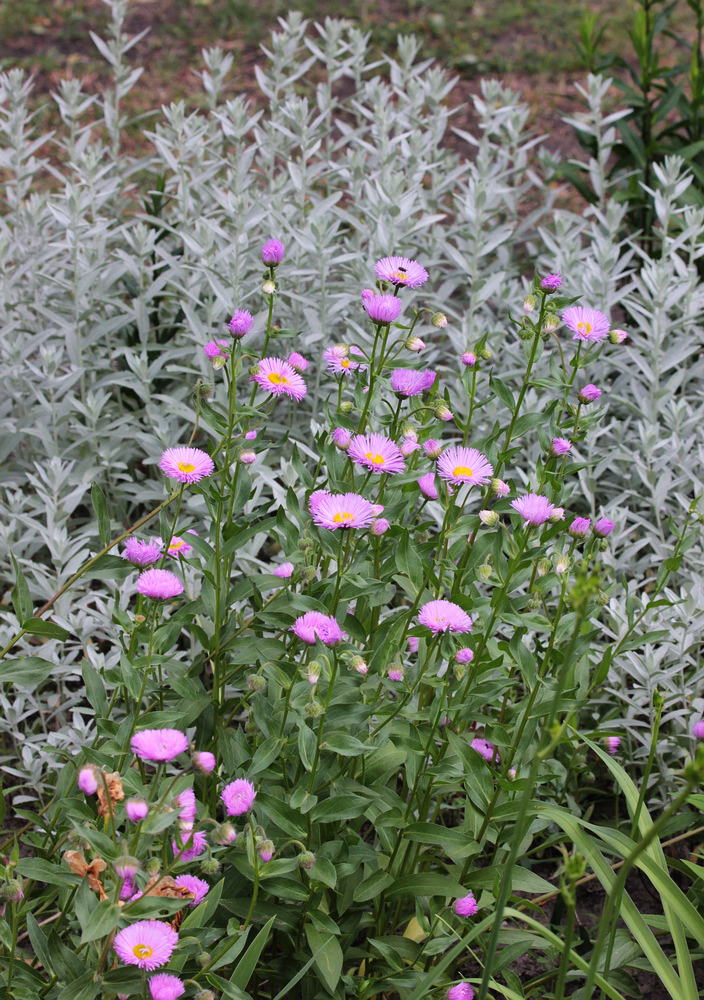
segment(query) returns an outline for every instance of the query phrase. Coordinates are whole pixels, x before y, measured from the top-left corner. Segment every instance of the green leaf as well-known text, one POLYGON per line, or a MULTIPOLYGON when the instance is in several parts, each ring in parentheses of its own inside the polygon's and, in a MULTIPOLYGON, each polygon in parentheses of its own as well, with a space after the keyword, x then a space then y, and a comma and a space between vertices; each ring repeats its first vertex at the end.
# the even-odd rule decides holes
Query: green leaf
POLYGON ((65 986, 57 996, 55 1000, 93 1000, 102 989, 101 979, 93 971, 89 971, 65 986))
POLYGON ((240 989, 245 989, 255 969, 260 956, 267 942, 275 917, 273 915, 262 928, 252 942, 239 962, 230 979, 230 983, 240 989))
POLYGON ((372 752, 374 748, 368 746, 353 736, 340 732, 337 732, 327 735, 322 745, 322 749, 332 751, 342 756, 349 757, 358 756, 363 754, 372 752))
POLYGON ((466 890, 460 884, 450 877, 431 872, 422 873, 404 876, 396 880, 391 888, 385 892, 385 898, 391 899, 399 896, 403 897, 438 896, 446 897, 463 895, 466 890))
POLYGON ((316 805, 310 813, 312 821, 329 822, 353 819, 361 816, 370 804, 370 800, 362 796, 350 794, 332 796, 316 805))
POLYGON ((310 924, 305 924, 306 937, 311 951, 318 955, 314 963, 321 981, 330 994, 334 993, 341 976, 343 961, 343 954, 339 943, 335 937, 324 932, 318 930, 310 924))
MULTIPOLYGON (((533 893, 546 893, 554 890, 554 885, 535 873, 520 865, 514 865, 512 870, 511 885, 511 892, 519 891, 533 893)), ((467 885, 472 889, 491 888, 497 878, 502 875, 505 866, 500 865, 476 870, 469 873, 466 878, 467 885)))
POLYGON ((118 924, 121 914, 121 909, 118 905, 107 900, 102 900, 92 913, 90 922, 82 931, 81 943, 93 941, 103 937, 111 932, 118 924))
POLYGON ((110 540, 111 535, 110 530, 110 518, 108 510, 106 498, 101 488, 97 483, 93 483, 91 489, 91 500, 98 522, 98 530, 99 536, 103 545, 107 545, 110 540))
POLYGON ((386 871, 379 869, 371 874, 370 876, 356 886, 353 892, 353 900, 356 902, 366 902, 381 894, 393 881, 393 877, 386 871))
POLYGON ((60 641, 65 641, 69 634, 67 630, 59 626, 52 622, 37 618, 31 617, 22 623, 22 627, 25 632, 47 638, 56 639, 60 641))
POLYGON ((32 913, 27 913, 27 929, 31 944, 34 951, 44 969, 49 973, 54 973, 54 969, 51 961, 48 940, 46 936, 41 929, 32 913))
POLYGON ((272 761, 280 754, 281 742, 277 737, 268 737, 259 747, 255 753, 248 772, 250 778, 267 768, 272 761))
POLYGON ((13 554, 10 553, 15 576, 15 585, 11 591, 11 600, 17 619, 21 622, 31 617, 33 606, 27 583, 25 578, 13 554))
POLYGON ((78 885, 81 880, 79 876, 69 871, 61 865, 52 863, 43 859, 35 858, 24 858, 19 860, 14 870, 20 875, 31 880, 59 886, 65 885, 70 886, 78 885))

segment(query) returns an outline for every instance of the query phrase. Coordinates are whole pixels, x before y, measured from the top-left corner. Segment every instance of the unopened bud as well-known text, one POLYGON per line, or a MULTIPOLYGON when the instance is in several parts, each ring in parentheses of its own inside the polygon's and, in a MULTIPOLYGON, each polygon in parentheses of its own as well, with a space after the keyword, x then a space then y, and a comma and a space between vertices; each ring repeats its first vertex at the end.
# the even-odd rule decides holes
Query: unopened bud
POLYGON ((442 329, 448 326, 448 320, 446 315, 440 312, 438 312, 432 315, 431 321, 432 325, 437 328, 442 329))
POLYGON ((602 591, 598 591, 595 598, 595 601, 598 606, 607 606, 610 599, 608 594, 602 591))
POLYGON ((538 561, 537 568, 537 574, 540 578, 544 576, 552 569, 552 564, 548 558, 542 558, 538 561))
POLYGON ((536 611, 541 609, 542 603, 539 597, 533 597, 528 600, 526 607, 528 611, 536 611))
POLYGON ((247 676, 247 688, 251 691, 260 691, 266 688, 267 682, 265 678, 257 674, 251 674, 247 676))
POLYGON ((213 992, 209 990, 203 990, 194 995, 193 1000, 216 1000, 213 992))
POLYGON ((227 365, 228 360, 228 356, 223 355, 219 355, 211 359, 211 365, 214 371, 219 371, 227 365))
POLYGON ((309 663, 307 670, 307 677, 309 684, 314 685, 318 683, 321 672, 321 666, 320 661, 314 660, 309 663))
POLYGON ((145 862, 144 869, 145 873, 149 876, 152 877, 158 874, 161 869, 161 864, 159 859, 155 857, 151 857, 145 862))
POLYGON ((466 674, 466 667, 464 664, 456 663, 453 666, 453 674, 455 679, 459 681, 463 680, 466 674))
POLYGON ((246 465, 250 465, 254 463, 256 459, 256 453, 252 450, 244 450, 239 455, 239 462, 246 465))
POLYGON ((352 401, 348 400, 343 400, 340 405, 339 409, 341 413, 345 414, 350 413, 354 409, 354 405, 352 401))
POLYGON ((270 280, 265 280, 261 287, 262 292, 266 295, 273 295, 276 290, 276 285, 274 281, 270 280))
POLYGON ((480 565, 477 572, 478 572, 479 578, 483 581, 488 581, 491 577, 493 572, 491 564, 485 563, 480 565))
POLYGON ((552 512, 548 517, 548 521, 552 523, 556 523, 560 521, 564 520, 565 516, 564 508, 560 507, 555 507, 552 512))
POLYGON ((314 580, 316 576, 316 571, 315 567, 303 567, 300 574, 300 578, 303 583, 308 583, 314 580))
POLYGON ((523 311, 526 315, 530 315, 534 312, 537 302, 536 298, 532 295, 528 295, 523 301, 523 311))
POLYGON ((407 349, 413 352, 419 352, 423 350, 426 346, 424 341, 420 338, 416 336, 412 336, 406 339, 405 345, 407 349))
POLYGON ((376 536, 381 536, 387 532, 390 526, 389 521, 385 518, 376 518, 371 525, 371 532, 376 536))
POLYGON ((134 620, 136 624, 142 624, 146 621, 146 617, 141 614, 137 614, 134 616, 134 620))
POLYGON ((477 352, 479 358, 484 361, 488 361, 492 359, 492 352, 487 348, 483 348, 477 352))
POLYGON ((543 332, 550 334, 556 330, 560 324, 560 320, 557 314, 553 313, 548 313, 544 320, 543 332))
POLYGON ((200 869, 203 874, 207 876, 212 876, 218 873, 221 867, 220 862, 215 858, 204 859, 200 864, 200 869))
POLYGON ((312 719, 319 718, 324 712, 323 706, 319 701, 314 699, 305 705, 304 713, 307 719, 312 719))
POLYGON ((220 846, 227 846, 231 844, 236 840, 237 834, 235 828, 229 823, 224 823, 215 827, 213 834, 213 839, 214 843, 220 846))
POLYGON ((609 339, 612 344, 621 344, 627 339, 628 335, 626 331, 619 329, 612 329, 608 335, 609 339))
POLYGON ((567 572, 570 566, 570 561, 568 556, 564 555, 560 555, 557 560, 555 570, 558 575, 561 575, 567 572))
POLYGON ((496 494, 500 496, 506 496, 510 493, 510 488, 507 483, 497 478, 495 478, 490 481, 491 490, 496 494))
POLYGON ((196 961, 198 965, 202 968, 210 964, 211 960, 211 955, 204 951, 199 953, 196 957, 196 961))
POLYGON ((316 862, 316 858, 315 854, 309 851, 305 851, 298 855, 298 863, 300 867, 306 870, 311 870, 316 862))
POLYGON ((445 403, 439 403, 435 409, 435 417, 446 422, 450 421, 454 419, 453 413, 445 403))
POLYGON ((530 341, 533 337, 533 332, 530 327, 526 326, 522 326, 519 328, 518 335, 519 339, 524 342, 530 341))
POLYGON ((363 657, 359 655, 354 655, 350 661, 350 668, 362 675, 366 675, 368 671, 368 666, 363 657))
POLYGON ((488 527, 494 527, 499 521, 499 515, 496 511, 485 509, 479 511, 479 517, 482 523, 483 524, 488 527))
POLYGON ((22 882, 16 879, 11 879, 4 884, 0 889, 0 898, 5 902, 20 902, 24 897, 22 882))

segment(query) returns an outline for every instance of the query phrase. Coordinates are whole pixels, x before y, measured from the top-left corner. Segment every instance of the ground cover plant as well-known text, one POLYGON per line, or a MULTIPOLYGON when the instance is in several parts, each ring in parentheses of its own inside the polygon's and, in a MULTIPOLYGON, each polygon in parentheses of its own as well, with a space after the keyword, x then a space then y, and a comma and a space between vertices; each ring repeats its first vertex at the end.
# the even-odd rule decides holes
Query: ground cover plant
POLYGON ((56 94, 64 129, 52 139, 35 130, 29 83, 17 72, 0 78, 6 201, 2 227, 3 549, 7 599, 2 609, 3 867, 0 974, 7 995, 53 997, 448 997, 697 996, 703 922, 698 857, 681 854, 700 834, 701 636, 700 447, 700 210, 686 203, 691 176, 681 158, 654 165, 656 248, 628 236, 627 176, 609 170, 619 113, 602 111, 610 81, 590 76, 579 126, 594 139, 588 175, 598 198, 584 214, 553 210, 552 161, 528 130, 526 109, 506 89, 487 81, 475 103, 480 132, 457 131, 471 158, 448 148, 450 80, 406 37, 382 68, 357 29, 331 20, 314 29, 296 14, 283 21, 258 72, 265 112, 223 94, 231 61, 221 50, 204 52, 204 113, 172 103, 152 129, 148 157, 125 151, 126 101, 137 80, 122 2, 113 3, 111 32, 98 44, 114 71, 113 85, 96 101, 71 82, 56 94), (605 891, 589 914, 583 902, 596 883, 605 891))

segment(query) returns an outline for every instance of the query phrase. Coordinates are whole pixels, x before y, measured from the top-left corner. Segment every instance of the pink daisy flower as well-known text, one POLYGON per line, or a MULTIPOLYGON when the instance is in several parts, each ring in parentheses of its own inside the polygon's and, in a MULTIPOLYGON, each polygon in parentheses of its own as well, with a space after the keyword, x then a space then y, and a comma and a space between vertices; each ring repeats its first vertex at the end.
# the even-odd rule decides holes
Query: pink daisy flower
POLYGON ((147 816, 148 812, 148 803, 142 799, 131 799, 126 801, 125 806, 127 816, 130 821, 134 823, 139 822, 147 816))
POLYGON ((554 505, 550 503, 547 497, 533 493, 528 494, 512 501, 511 505, 525 520, 530 525, 537 526, 545 523, 555 510, 554 505))
POLYGON ((184 874, 177 877, 174 881, 175 886, 183 887, 194 893, 195 897, 191 902, 190 906, 196 906, 203 900, 210 888, 208 883, 204 880, 192 875, 184 874))
POLYGON ((601 390, 594 384, 588 384, 578 391, 578 399, 583 403, 589 403, 598 399, 602 394, 601 390))
POLYGON ((484 485, 489 482, 493 474, 493 467, 488 461, 485 456, 476 449, 463 447, 454 447, 446 450, 439 458, 437 464, 438 474, 444 479, 456 485, 468 484, 473 485, 484 485))
POLYGON ((335 618, 316 611, 309 611, 298 617, 291 629, 301 640, 309 644, 314 644, 318 638, 327 646, 336 645, 346 637, 346 632, 341 629, 335 618))
POLYGON ((293 575, 294 569, 293 563, 289 562, 285 562, 276 567, 273 571, 273 574, 279 578, 284 579, 288 579, 293 575))
POLYGON ((704 720, 700 720, 695 722, 692 728, 692 733, 696 739, 704 739, 704 720))
POLYGON ((544 291, 551 292, 557 291, 563 285, 563 279, 559 272, 555 272, 546 275, 541 282, 541 287, 544 291))
POLYGON ((294 369, 300 373, 306 372, 311 363, 302 355, 298 352, 293 351, 286 360, 294 369))
POLYGON ((317 491, 310 497, 309 508, 316 526, 332 530, 340 528, 360 528, 367 527, 372 521, 374 516, 372 505, 367 499, 356 493, 336 494, 329 494, 325 491, 317 491))
POLYGON ((179 819, 182 824, 192 824, 197 812, 197 804, 195 794, 193 789, 186 789, 176 797, 176 802, 179 808, 179 819))
POLYGON ((206 850, 207 844, 207 840, 206 833, 202 831, 196 831, 184 830, 179 832, 180 846, 174 839, 172 842, 172 849, 176 860, 182 863, 191 861, 198 857, 206 850))
POLYGON ((161 546, 160 542, 154 541, 144 541, 130 536, 125 542, 125 547, 121 558, 128 560, 134 565, 142 567, 151 565, 156 562, 161 558, 161 546))
POLYGON ((152 1000, 176 1000, 184 994, 186 989, 184 983, 176 976, 167 973, 163 973, 152 977, 149 981, 149 987, 152 1000))
POLYGON ((469 351, 462 354, 461 357, 462 362, 465 367, 473 367, 476 363, 477 359, 474 352, 469 351))
POLYGON ((417 480, 418 485, 423 495, 430 499, 435 500, 438 498, 438 491, 435 482, 435 476, 432 472, 424 475, 417 480))
POLYGON ((614 527, 614 522, 606 518, 600 518, 594 525, 593 530, 595 534, 601 537, 605 537, 613 531, 614 527))
POLYGON ((447 1000, 474 1000, 475 993, 473 987, 467 982, 462 982, 448 989, 447 1000))
POLYGON ((160 461, 160 467, 166 476, 182 483, 192 484, 198 482, 202 479, 211 475, 214 470, 214 463, 210 456, 202 450, 188 447, 177 447, 168 449, 164 452, 160 461))
POLYGON ((166 964, 169 960, 178 943, 178 933, 167 923, 157 920, 141 920, 118 932, 114 941, 114 949, 120 959, 127 964, 151 971, 166 964))
POLYGON ((592 342, 602 342, 609 334, 610 324, 607 318, 603 313, 591 308, 579 306, 571 306, 564 311, 562 319, 565 324, 573 333, 573 339, 592 342))
POLYGON ((609 755, 615 756, 617 753, 620 746, 621 740, 619 737, 615 736, 605 737, 605 742, 609 755))
POLYGON ((363 303, 369 316, 374 322, 382 324, 389 324, 395 321, 398 317, 402 309, 402 304, 399 298, 393 295, 373 295, 370 297, 363 297, 363 303))
POLYGON ((195 768, 203 774, 209 774, 215 769, 216 763, 216 759, 213 753, 208 751, 195 751, 192 756, 192 760, 195 768))
POLYGON ((418 616, 419 623, 428 628, 435 634, 446 631, 463 633, 472 631, 472 621, 469 615, 456 604, 447 600, 433 600, 425 604, 421 609, 418 616))
POLYGON ((376 277, 398 286, 403 286, 414 288, 424 284, 428 278, 428 272, 419 263, 406 257, 393 256, 379 259, 374 268, 376 277))
POLYGON ((372 433, 365 435, 357 435, 352 438, 348 451, 349 457, 356 463, 374 472, 392 474, 403 472, 405 468, 405 462, 400 450, 396 444, 384 435, 377 433, 372 433))
POLYGON ((307 390, 306 384, 300 374, 287 362, 279 358, 269 357, 261 360, 256 374, 250 378, 255 382, 265 391, 277 396, 283 393, 299 401, 305 397, 307 390))
POLYGON ((94 766, 86 766, 79 770, 77 783, 79 788, 87 795, 93 795, 97 792, 98 786, 98 782, 94 766))
POLYGON ((423 446, 426 456, 432 459, 438 458, 442 452, 442 448, 439 442, 433 439, 430 439, 425 442, 423 446))
POLYGON ((277 266, 281 261, 283 257, 285 249, 285 245, 279 240, 275 238, 271 238, 266 242, 262 248, 261 255, 263 263, 269 266, 277 266))
POLYGON ((357 369, 366 370, 367 366, 355 361, 348 355, 341 355, 337 353, 335 348, 328 348, 323 353, 323 358, 327 363, 326 371, 336 374, 349 374, 357 369))
POLYGON ((399 396, 406 398, 419 395, 429 390, 435 382, 436 372, 432 370, 419 371, 401 368, 393 370, 390 381, 391 387, 399 396))
POLYGON ((256 796, 256 792, 252 783, 246 779, 236 779, 225 786, 221 793, 221 798, 225 806, 227 814, 233 816, 239 816, 249 811, 253 806, 256 796))
POLYGON ((490 763, 493 762, 496 756, 496 761, 498 764, 499 758, 498 752, 495 756, 495 748, 494 744, 487 740, 482 738, 476 738, 471 742, 471 747, 475 750, 486 760, 490 763))
POLYGON ((253 324, 253 318, 251 314, 248 310, 236 310, 228 324, 231 334, 236 337, 241 337, 249 332, 253 324))
MULTIPOLYGON (((179 555, 184 555, 188 552, 193 551, 193 547, 180 536, 172 536, 168 550, 168 555, 175 558, 179 555)), ((158 537, 158 543, 161 549, 163 549, 163 540, 158 537)))
POLYGON ((454 911, 458 916, 467 917, 475 915, 478 911, 478 906, 475 897, 471 891, 467 895, 456 900, 454 906, 454 911))
POLYGON ((550 450, 552 455, 556 457, 562 456, 568 454, 571 449, 571 440, 564 438, 557 437, 552 440, 550 450))
POLYGON ((568 529, 571 534, 576 537, 583 537, 587 535, 589 531, 591 522, 589 518, 579 517, 575 517, 568 529))
POLYGON ((173 598, 183 593, 184 588, 182 582, 170 571, 152 568, 144 571, 139 577, 136 584, 137 591, 144 596, 157 600, 164 600, 173 598))
POLYGON ((177 729, 165 728, 163 729, 145 729, 134 734, 131 740, 131 748, 134 754, 144 760, 157 761, 170 761, 188 749, 188 741, 185 733, 177 729))
POLYGON ((223 348, 227 349, 229 345, 227 340, 218 338, 217 340, 212 340, 206 343, 203 349, 206 356, 210 359, 227 355, 227 350, 223 350, 223 348))

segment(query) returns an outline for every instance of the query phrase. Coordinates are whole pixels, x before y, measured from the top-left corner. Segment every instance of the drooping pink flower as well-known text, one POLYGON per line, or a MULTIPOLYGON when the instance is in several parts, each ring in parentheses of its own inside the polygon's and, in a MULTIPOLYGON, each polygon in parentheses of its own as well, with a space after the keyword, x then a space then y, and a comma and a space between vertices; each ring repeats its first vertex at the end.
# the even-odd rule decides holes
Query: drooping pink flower
POLYGON ((227 349, 229 345, 227 340, 218 338, 218 339, 209 341, 205 344, 203 349, 206 356, 210 359, 227 355, 227 349))
POLYGON ((364 435, 360 434, 352 438, 348 450, 349 457, 356 463, 374 472, 392 474, 403 472, 405 468, 405 461, 397 445, 384 435, 377 433, 373 433, 364 435))
POLYGON ((389 680, 393 682, 400 682, 404 680, 404 672, 403 667, 397 666, 395 667, 389 667, 387 674, 389 680))
POLYGON ((374 322, 382 324, 389 324, 395 321, 398 317, 402 309, 402 304, 399 298, 393 295, 373 295, 372 297, 363 298, 363 303, 369 316, 374 322))
POLYGON ((114 940, 114 949, 120 959, 127 964, 151 971, 166 964, 169 960, 178 943, 178 934, 168 923, 157 920, 142 920, 130 925, 117 933, 114 940))
POLYGON ((126 800, 125 806, 127 817, 131 822, 136 823, 144 819, 148 813, 148 806, 147 802, 140 798, 126 800))
POLYGON ((239 816, 249 811, 253 806, 256 796, 256 792, 252 783, 246 779, 236 779, 225 786, 221 793, 221 798, 225 806, 227 814, 233 816, 239 816))
POLYGON ((425 453, 429 458, 434 459, 438 458, 442 452, 442 447, 439 442, 433 439, 430 439, 425 442, 423 446, 425 453))
POLYGON ((197 813, 197 804, 195 794, 193 789, 186 789, 176 797, 176 802, 179 808, 179 820, 184 825, 192 825, 197 813))
POLYGON ((593 530, 595 534, 601 537, 605 537, 613 531, 614 527, 614 522, 606 518, 600 518, 594 525, 593 530))
POLYGON ((470 351, 462 353, 461 358, 462 362, 465 367, 472 367, 476 364, 477 360, 476 355, 470 351))
POLYGON ((552 455, 556 457, 562 456, 568 454, 571 449, 571 441, 565 438, 557 437, 552 440, 550 450, 552 455))
POLYGON ((209 774, 214 770, 217 762, 214 753, 207 751, 195 751, 192 756, 193 766, 199 771, 204 774, 209 774))
POLYGON ((377 518, 372 522, 371 531, 375 536, 380 536, 387 532, 390 526, 388 519, 383 518, 377 518))
POLYGON ((340 528, 360 528, 367 527, 371 522, 374 516, 371 503, 367 499, 356 493, 336 494, 330 494, 325 491, 316 491, 309 500, 309 508, 314 522, 317 526, 330 530, 336 530, 340 528))
POLYGON ((204 880, 193 875, 183 874, 174 879, 175 886, 183 887, 194 893, 195 897, 191 902, 190 906, 196 906, 203 900, 210 888, 209 884, 204 880))
POLYGON ((161 546, 156 540, 144 541, 130 536, 125 542, 125 547, 121 557, 138 566, 143 567, 151 565, 158 561, 162 557, 161 546))
POLYGON ((523 517, 528 524, 535 526, 545 523, 553 513, 555 509, 554 505, 550 503, 547 497, 533 493, 530 493, 511 502, 511 506, 523 517))
POLYGON ((704 740, 704 720, 699 720, 694 723, 692 728, 692 732, 695 738, 698 739, 704 740))
POLYGON ((434 411, 437 419, 447 422, 454 420, 454 415, 445 402, 439 402, 434 411))
MULTIPOLYGON (((168 550, 168 555, 174 558, 187 553, 193 551, 193 547, 186 540, 179 536, 174 535, 171 539, 168 550)), ((157 539, 160 549, 163 550, 164 544, 163 539, 159 538, 157 539)))
POLYGON ((188 749, 188 741, 185 733, 176 729, 164 728, 162 729, 145 729, 134 734, 131 740, 131 748, 134 754, 144 760, 157 761, 170 761, 188 749))
POLYGON ((207 840, 206 833, 202 831, 182 830, 178 833, 180 844, 175 840, 172 841, 172 849, 176 860, 182 863, 191 861, 198 857, 206 850, 207 844, 207 840))
POLYGON ((463 447, 453 447, 446 450, 439 458, 437 464, 438 473, 443 479, 456 485, 468 484, 473 485, 484 485, 489 482, 493 474, 493 467, 488 461, 485 456, 476 449, 463 447))
POLYGON ((127 855, 122 855, 114 862, 113 866, 116 873, 121 879, 133 880, 135 876, 140 869, 139 861, 134 857, 127 855))
POLYGON ((120 888, 120 899, 124 901, 131 899, 135 891, 135 882, 130 878, 125 878, 120 888))
POLYGON ((435 482, 435 474, 431 472, 421 477, 417 480, 419 488, 424 495, 430 499, 434 500, 438 498, 438 491, 435 482))
POLYGON ((261 255, 263 263, 269 266, 277 266, 282 260, 285 250, 285 245, 279 239, 273 238, 269 238, 262 248, 261 255))
POLYGON ((152 977, 149 981, 149 987, 152 1000, 176 1000, 184 994, 186 988, 183 982, 176 976, 167 973, 163 973, 152 977))
POLYGON ((415 451, 420 449, 420 445, 415 438, 406 437, 401 442, 399 449, 403 457, 406 458, 410 456, 415 451))
POLYGON ((621 740, 619 737, 615 736, 605 737, 605 742, 609 755, 615 756, 617 753, 620 746, 621 740))
POLYGON ((602 394, 601 390, 593 384, 588 384, 578 391, 578 397, 581 402, 586 404, 594 401, 599 398, 602 394))
POLYGON ((569 527, 569 533, 576 537, 583 537, 587 535, 589 531, 591 522, 589 518, 581 517, 575 517, 569 527))
POLYGON ((472 628, 472 621, 469 615, 456 604, 447 600, 433 600, 425 604, 420 610, 418 617, 419 624, 429 628, 434 634, 447 631, 463 633, 470 632, 472 628))
POLYGON ((299 352, 293 351, 286 360, 294 369, 300 373, 306 372, 311 363, 302 355, 299 352))
POLYGON ((202 479, 211 475, 214 470, 214 463, 210 456, 205 452, 199 449, 187 447, 168 448, 163 454, 159 466, 166 476, 182 483, 190 484, 197 483, 202 479))
POLYGON ((494 744, 487 740, 482 738, 476 738, 471 742, 471 747, 479 753, 486 760, 491 763, 495 759, 498 764, 499 761, 499 754, 495 750, 494 744))
POLYGON ((412 336, 407 339, 406 344, 407 349, 413 352, 417 353, 425 349, 426 345, 424 341, 420 338, 416 336, 412 336))
POLYGON ((309 611, 298 617, 291 629, 301 640, 309 644, 314 644, 318 638, 327 646, 334 646, 345 638, 346 632, 341 629, 334 616, 315 611, 309 611))
POLYGON ((478 911, 478 906, 475 897, 471 891, 467 895, 456 900, 454 906, 454 911, 458 916, 467 917, 475 915, 478 911))
POLYGON ((449 988, 447 995, 447 1000, 474 1000, 475 993, 473 988, 469 982, 462 982, 449 988))
POLYGON ((275 846, 271 840, 263 840, 258 844, 257 848, 260 860, 264 863, 268 863, 274 855, 275 846))
POLYGON ((491 490, 499 496, 507 496, 510 492, 510 488, 508 484, 502 480, 498 479, 492 479, 491 484, 491 490))
POLYGON ((411 369, 398 368, 392 371, 390 382, 392 390, 402 397, 407 398, 419 395, 429 390, 435 382, 436 372, 432 370, 419 371, 411 369))
POLYGON ((283 393, 299 401, 305 397, 307 390, 306 384, 300 374, 287 362, 279 358, 270 357, 262 359, 259 363, 258 370, 250 379, 257 383, 262 390, 277 396, 283 393))
POLYGON ((455 657, 456 661, 461 664, 466 664, 472 661, 474 657, 473 650, 468 647, 464 647, 457 650, 455 657))
POLYGON ((351 432, 345 428, 338 427, 333 430, 333 440, 337 448, 341 450, 346 450, 349 446, 352 436, 351 432))
POLYGON ((608 319, 603 313, 591 308, 579 306, 570 306, 563 312, 562 319, 565 324, 573 333, 573 339, 592 342, 601 342, 608 336, 610 325, 608 319))
POLYGON ((293 575, 294 569, 293 563, 289 562, 284 562, 276 567, 273 571, 273 574, 279 578, 284 579, 288 579, 293 575))
POLYGON ((428 272, 419 263, 406 257, 392 256, 378 260, 374 268, 376 277, 398 286, 403 286, 414 288, 424 284, 428 278, 428 272))
POLYGON ((79 788, 87 795, 94 795, 98 789, 98 782, 95 768, 91 765, 87 765, 79 770, 77 782, 79 788))
POLYGON ((628 337, 627 331, 620 329, 612 329, 609 333, 609 339, 612 344, 622 344, 628 337))
POLYGON ((170 571, 153 568, 144 571, 139 577, 136 584, 137 591, 144 596, 156 600, 166 600, 180 595, 184 589, 182 582, 170 571))
POLYGON ((558 272, 545 275, 541 282, 541 287, 543 290, 551 293, 557 291, 562 286, 563 282, 562 275, 558 272))

